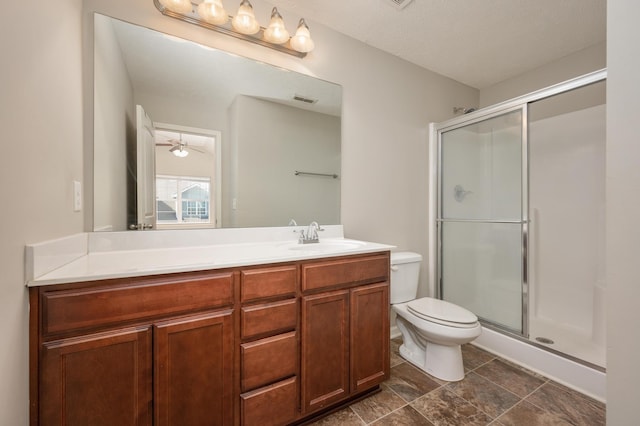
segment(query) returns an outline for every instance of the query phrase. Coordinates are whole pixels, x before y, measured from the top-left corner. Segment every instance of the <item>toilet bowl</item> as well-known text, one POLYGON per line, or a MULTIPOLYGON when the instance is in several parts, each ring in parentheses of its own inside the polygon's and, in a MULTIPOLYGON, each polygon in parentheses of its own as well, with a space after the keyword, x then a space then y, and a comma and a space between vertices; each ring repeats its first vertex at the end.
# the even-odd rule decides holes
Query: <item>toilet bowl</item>
POLYGON ((393 311, 397 314, 396 323, 402 335, 403 343, 399 349, 401 356, 422 370, 437 378, 448 381, 456 381, 464 379, 464 371, 461 350, 461 345, 471 342, 481 334, 481 327, 476 316, 471 312, 457 305, 441 300, 427 297, 416 299, 421 258, 419 254, 407 252, 391 253, 391 303, 393 311))

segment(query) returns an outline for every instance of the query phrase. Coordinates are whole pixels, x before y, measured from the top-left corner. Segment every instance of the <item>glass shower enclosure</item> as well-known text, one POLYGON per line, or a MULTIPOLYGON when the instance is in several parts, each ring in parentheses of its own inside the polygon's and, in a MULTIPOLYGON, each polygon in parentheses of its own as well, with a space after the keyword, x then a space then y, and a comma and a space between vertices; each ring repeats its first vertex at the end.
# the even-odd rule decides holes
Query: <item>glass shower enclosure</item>
POLYGON ((604 368, 604 332, 603 299, 607 289, 604 279, 604 164, 606 71, 600 71, 435 125, 432 130, 431 236, 433 283, 436 296, 466 308, 475 313, 484 325, 531 342, 588 364, 604 368))

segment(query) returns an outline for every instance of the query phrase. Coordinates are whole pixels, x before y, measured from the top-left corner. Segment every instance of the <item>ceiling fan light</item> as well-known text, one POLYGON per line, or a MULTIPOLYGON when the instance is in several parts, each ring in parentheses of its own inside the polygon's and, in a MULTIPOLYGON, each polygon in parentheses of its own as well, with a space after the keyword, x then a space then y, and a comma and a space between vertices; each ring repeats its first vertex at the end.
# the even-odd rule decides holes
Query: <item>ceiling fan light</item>
POLYGON ((289 40, 289 34, 285 27, 282 17, 275 6, 272 10, 271 19, 268 28, 264 32, 264 37, 266 41, 277 44, 283 44, 289 40))
POLYGON ((174 12, 183 14, 188 13, 192 11, 192 5, 190 0, 159 0, 161 5, 167 9, 174 12))
POLYGON ((225 24, 228 20, 228 15, 222 4, 222 0, 205 0, 199 4, 197 10, 200 17, 206 22, 215 25, 221 25, 225 24))
POLYGON ((240 6, 236 15, 232 20, 232 25, 235 30, 243 34, 251 35, 256 33, 260 30, 260 26, 255 17, 251 3, 247 0, 242 0, 240 6))
POLYGON ((295 35, 291 38, 290 43, 291 47, 295 50, 302 53, 307 53, 313 50, 315 46, 313 41, 311 38, 309 28, 303 17, 299 22, 295 35))
POLYGON ((189 153, 185 148, 184 150, 184 145, 180 144, 173 147, 168 151, 172 152, 176 157, 185 158, 189 153))

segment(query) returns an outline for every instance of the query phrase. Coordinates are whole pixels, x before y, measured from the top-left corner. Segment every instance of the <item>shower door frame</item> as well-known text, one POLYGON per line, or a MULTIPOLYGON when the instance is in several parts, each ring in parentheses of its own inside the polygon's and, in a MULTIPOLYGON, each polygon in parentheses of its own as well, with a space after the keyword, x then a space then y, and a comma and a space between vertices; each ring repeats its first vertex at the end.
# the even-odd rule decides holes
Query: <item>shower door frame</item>
POLYGON ((449 221, 485 223, 520 223, 522 248, 521 307, 521 333, 502 325, 480 318, 481 324, 522 339, 529 343, 540 346, 529 340, 529 284, 528 279, 529 227, 530 221, 528 209, 529 197, 529 160, 528 156, 529 146, 528 111, 529 103, 537 101, 595 83, 606 80, 607 76, 607 69, 602 69, 534 92, 439 123, 430 123, 429 153, 430 157, 429 173, 429 277, 430 289, 437 298, 441 298, 443 293, 442 270, 442 223, 449 221), (521 221, 442 219, 442 137, 443 133, 485 121, 517 110, 521 111, 522 124, 521 129, 521 221))

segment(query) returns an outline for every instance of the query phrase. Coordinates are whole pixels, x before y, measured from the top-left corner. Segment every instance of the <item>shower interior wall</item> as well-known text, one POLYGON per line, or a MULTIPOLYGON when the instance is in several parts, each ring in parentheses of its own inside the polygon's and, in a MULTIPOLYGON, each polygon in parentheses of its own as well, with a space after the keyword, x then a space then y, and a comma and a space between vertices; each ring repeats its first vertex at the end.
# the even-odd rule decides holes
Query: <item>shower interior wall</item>
POLYGON ((529 130, 529 165, 530 240, 529 244, 530 338, 547 337, 554 341, 552 348, 600 366, 605 367, 605 329, 604 304, 606 293, 604 264, 605 214, 605 104, 536 119, 537 111, 546 109, 532 103, 529 130))

